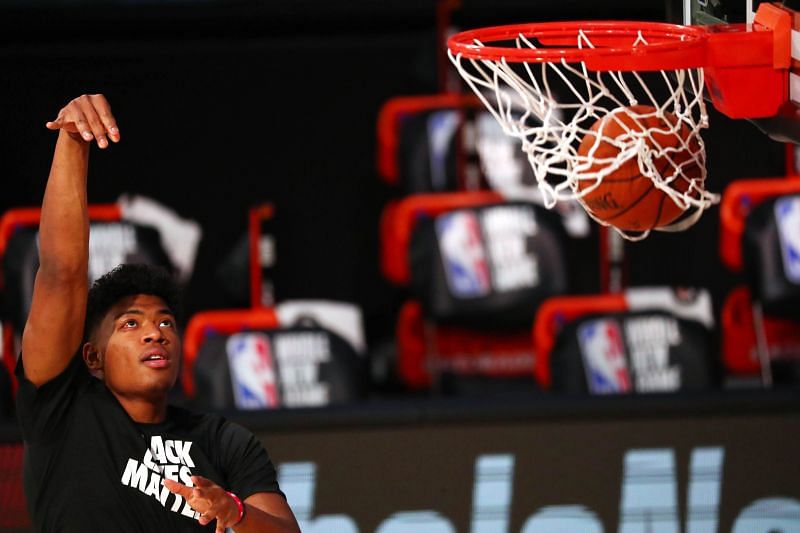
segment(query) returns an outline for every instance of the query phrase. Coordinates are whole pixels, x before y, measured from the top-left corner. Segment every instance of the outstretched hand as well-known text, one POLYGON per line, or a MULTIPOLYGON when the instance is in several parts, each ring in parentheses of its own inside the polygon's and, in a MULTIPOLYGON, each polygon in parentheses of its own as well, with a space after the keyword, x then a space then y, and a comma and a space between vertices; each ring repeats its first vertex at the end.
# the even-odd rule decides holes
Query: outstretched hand
POLYGON ((109 145, 108 141, 119 142, 120 136, 116 121, 106 98, 100 94, 93 95, 83 95, 74 99, 61 109, 56 119, 45 124, 47 128, 53 130, 63 130, 75 139, 81 139, 87 143, 96 140, 99 147, 103 149, 109 145))
POLYGON ((216 520, 216 533, 224 533, 226 528, 235 526, 239 519, 239 510, 237 505, 224 489, 202 476, 192 476, 191 479, 195 486, 190 487, 169 479, 165 479, 164 483, 168 490, 183 497, 194 510, 200 513, 199 523, 203 526, 216 520))

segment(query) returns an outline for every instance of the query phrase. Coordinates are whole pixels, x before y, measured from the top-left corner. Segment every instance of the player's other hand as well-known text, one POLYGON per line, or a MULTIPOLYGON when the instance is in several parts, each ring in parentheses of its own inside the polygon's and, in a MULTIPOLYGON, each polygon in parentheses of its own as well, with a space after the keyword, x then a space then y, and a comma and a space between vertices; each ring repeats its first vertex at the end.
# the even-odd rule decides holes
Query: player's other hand
POLYGON ((239 520, 239 510, 237 505, 224 489, 204 477, 198 476, 191 476, 192 482, 196 486, 190 487, 169 479, 164 479, 164 484, 170 491, 183 497, 195 511, 201 514, 198 520, 201 525, 206 525, 216 520, 216 533, 224 533, 227 527, 233 527, 239 520))
POLYGON ((46 123, 47 128, 53 130, 62 130, 68 133, 74 139, 79 139, 88 143, 95 139, 98 145, 102 150, 109 145, 109 140, 116 143, 120 141, 120 133, 108 102, 104 96, 100 94, 93 95, 83 95, 74 99, 61 109, 55 120, 46 123))

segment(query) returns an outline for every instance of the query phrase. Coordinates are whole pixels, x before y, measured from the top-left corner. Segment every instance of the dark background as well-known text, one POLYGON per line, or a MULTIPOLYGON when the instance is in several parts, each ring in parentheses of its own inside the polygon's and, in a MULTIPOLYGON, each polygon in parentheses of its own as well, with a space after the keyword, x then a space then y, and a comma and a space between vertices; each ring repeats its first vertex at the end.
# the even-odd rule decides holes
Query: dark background
MULTIPOLYGON (((204 309, 247 305, 230 297, 223 289, 215 270, 245 231, 247 208, 264 200, 275 204, 278 263, 275 275, 277 298, 323 298, 357 302, 364 310, 369 344, 391 336, 398 295, 381 277, 378 267, 378 222, 381 209, 392 192, 379 181, 375 168, 375 121, 380 107, 390 96, 437 93, 439 89, 436 2, 367 1, 331 2, 307 0, 288 2, 7 2, 0 6, 0 152, 3 185, 0 208, 40 204, 55 136, 43 127, 70 98, 89 91, 107 94, 120 125, 123 143, 92 155, 89 194, 92 203, 113 202, 123 191, 150 196, 203 226, 204 236, 186 302, 187 314, 204 309)), ((633 284, 682 284, 712 287, 716 306, 736 278, 724 271, 717 256, 718 209, 714 208, 693 229, 677 235, 656 235, 641 243, 629 245, 630 279, 633 284)), ((618 0, 612 3, 578 0, 555 2, 464 0, 452 20, 462 28, 507 22, 597 18, 663 20, 676 16, 665 3, 618 0)), ((745 121, 732 121, 711 110, 711 128, 707 134, 710 188, 719 192, 733 178, 782 174, 784 146, 770 140, 745 121)), ((586 277, 597 277, 596 264, 586 264, 586 277)))

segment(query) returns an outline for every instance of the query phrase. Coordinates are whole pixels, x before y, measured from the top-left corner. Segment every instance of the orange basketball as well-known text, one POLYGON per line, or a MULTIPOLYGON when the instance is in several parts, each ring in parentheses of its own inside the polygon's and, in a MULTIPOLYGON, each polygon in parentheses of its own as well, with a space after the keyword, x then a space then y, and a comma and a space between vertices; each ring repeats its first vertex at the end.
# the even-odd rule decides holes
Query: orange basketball
MULTIPOLYGON (((622 230, 640 232, 666 226, 682 215, 683 211, 666 193, 656 187, 650 178, 641 174, 638 154, 634 153, 620 167, 604 177, 599 185, 582 197, 582 203, 595 217, 622 230)), ((677 132, 671 132, 678 120, 674 115, 666 113, 663 119, 651 114, 657 110, 653 107, 641 105, 617 109, 595 122, 583 139, 578 149, 579 156, 588 156, 598 137, 591 132, 600 132, 602 137, 592 155, 594 162, 588 172, 600 172, 620 151, 619 147, 605 139, 616 139, 654 128, 660 129, 644 139, 653 149, 660 150, 682 146, 691 133, 690 128, 682 124, 677 132)), ((692 156, 699 151, 699 143, 695 137, 689 140, 688 149, 682 149, 657 156, 653 163, 663 179, 668 179, 678 172, 677 166, 685 163, 681 168, 683 175, 689 178, 701 178, 702 170, 692 156)), ((669 186, 680 192, 688 191, 689 182, 679 175, 669 186)), ((588 189, 597 182, 593 179, 578 179, 578 190, 588 189)))

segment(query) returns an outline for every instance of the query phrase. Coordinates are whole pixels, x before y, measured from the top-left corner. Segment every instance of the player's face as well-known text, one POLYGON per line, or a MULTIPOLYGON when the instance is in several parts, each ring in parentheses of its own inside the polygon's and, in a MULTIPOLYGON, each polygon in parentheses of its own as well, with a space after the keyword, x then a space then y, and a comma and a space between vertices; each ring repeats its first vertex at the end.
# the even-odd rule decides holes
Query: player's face
POLYGON ((149 295, 136 295, 123 298, 109 310, 102 322, 100 330, 100 348, 103 353, 103 378, 106 384, 115 394, 133 397, 159 399, 171 389, 177 378, 180 360, 181 347, 173 313, 160 297, 149 295))

